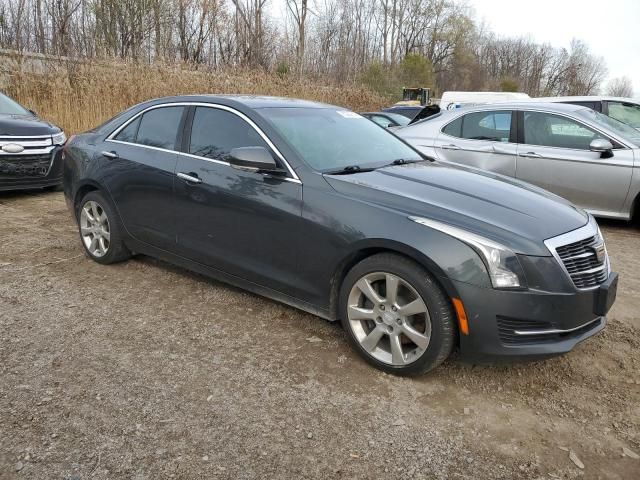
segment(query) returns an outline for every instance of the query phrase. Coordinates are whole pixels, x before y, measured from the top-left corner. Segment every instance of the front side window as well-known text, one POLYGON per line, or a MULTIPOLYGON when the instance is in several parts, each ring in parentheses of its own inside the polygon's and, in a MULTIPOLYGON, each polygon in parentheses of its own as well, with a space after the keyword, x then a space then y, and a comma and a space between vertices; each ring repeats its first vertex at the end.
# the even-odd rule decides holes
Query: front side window
POLYGON ((635 128, 640 128, 640 106, 635 104, 620 102, 608 102, 609 116, 617 120, 627 124, 635 128))
POLYGON ((419 161, 423 158, 414 150, 392 134, 363 117, 351 111, 328 108, 265 108, 260 110, 260 114, 268 120, 305 162, 318 171, 325 172, 337 170, 350 166, 358 166, 362 168, 374 168, 391 163, 395 160, 419 161))
POLYGON ((583 150, 589 150, 590 143, 595 139, 608 139, 595 131, 576 121, 562 116, 539 112, 524 112, 524 144, 583 150))
POLYGON ((235 114, 220 109, 205 107, 197 107, 194 115, 189 146, 189 153, 199 156, 228 162, 230 151, 235 148, 260 146, 270 150, 268 145, 252 126, 235 114))

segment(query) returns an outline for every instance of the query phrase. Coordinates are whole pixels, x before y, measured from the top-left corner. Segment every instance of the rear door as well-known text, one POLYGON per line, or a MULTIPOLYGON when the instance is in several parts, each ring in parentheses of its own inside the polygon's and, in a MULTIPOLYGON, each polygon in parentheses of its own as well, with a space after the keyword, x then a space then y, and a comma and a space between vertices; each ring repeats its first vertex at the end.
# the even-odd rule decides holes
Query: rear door
POLYGON ((551 191, 592 212, 611 213, 620 213, 630 186, 633 163, 633 150, 624 148, 612 139, 579 121, 560 115, 543 112, 526 111, 518 113, 522 132, 522 144, 518 146, 517 177, 551 191), (612 158, 603 158, 601 153, 589 151, 591 141, 599 138, 610 140, 615 147, 612 158))
POLYGON ((116 204, 125 227, 132 236, 151 245, 165 249, 175 248, 175 232, 173 219, 171 213, 175 165, 177 161, 176 147, 184 118, 185 106, 162 106, 153 108, 134 118, 104 142, 101 154, 107 159, 103 179, 116 204))
POLYGON ((183 146, 184 153, 180 153, 176 170, 175 206, 177 214, 178 248, 180 254, 195 261, 295 297, 300 296, 297 263, 298 240, 301 236, 302 183, 294 178, 274 149, 257 128, 250 124, 250 120, 234 110, 219 106, 198 106, 192 108, 187 124, 183 146), (267 174, 239 170, 230 166, 227 161, 233 148, 261 146, 269 150, 282 170, 281 174, 267 174))
POLYGON ((514 117, 512 110, 496 110, 490 111, 470 112, 455 119, 444 126, 438 136, 434 146, 440 160, 451 163, 465 165, 510 176, 515 177, 517 145, 515 141, 515 125, 512 126, 514 117))

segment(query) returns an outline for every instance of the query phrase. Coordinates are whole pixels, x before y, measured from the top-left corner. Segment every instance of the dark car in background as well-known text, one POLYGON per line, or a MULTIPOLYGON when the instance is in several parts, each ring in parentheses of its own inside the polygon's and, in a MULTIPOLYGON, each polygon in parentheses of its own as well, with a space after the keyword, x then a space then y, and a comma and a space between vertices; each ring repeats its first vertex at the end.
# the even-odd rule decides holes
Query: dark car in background
POLYGON ((106 265, 139 253, 154 256, 332 320, 340 320, 356 350, 374 366, 399 375, 426 372, 444 361, 457 346, 464 358, 542 358, 563 353, 604 328, 607 312, 615 299, 617 275, 611 271, 604 241, 593 217, 553 194, 506 177, 471 172, 437 163, 392 134, 359 115, 339 107, 299 100, 248 96, 183 96, 159 99, 140 104, 91 131, 74 137, 65 145, 64 186, 66 200, 78 225, 80 240, 89 258, 106 265))
POLYGON ((62 181, 62 172, 61 147, 66 141, 65 135, 61 129, 54 125, 37 117, 35 113, 22 106, 7 96, 0 93, 0 191, 30 189, 36 188, 59 187, 62 181))

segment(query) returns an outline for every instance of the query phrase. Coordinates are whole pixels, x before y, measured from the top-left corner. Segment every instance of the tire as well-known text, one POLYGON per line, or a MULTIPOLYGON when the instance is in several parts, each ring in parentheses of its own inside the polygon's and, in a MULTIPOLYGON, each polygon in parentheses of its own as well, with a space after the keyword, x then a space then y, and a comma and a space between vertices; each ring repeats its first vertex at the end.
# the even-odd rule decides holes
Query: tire
POLYGON ((340 292, 340 312, 341 322, 357 352, 370 364, 386 372, 398 375, 419 375, 434 369, 448 358, 454 348, 457 332, 453 310, 450 301, 430 273, 410 259, 391 253, 382 253, 366 258, 351 269, 343 281, 340 292))
POLYGON ((85 195, 79 204, 77 213, 78 227, 81 242, 88 257, 101 264, 110 264, 123 261, 131 257, 131 253, 124 243, 124 230, 119 217, 112 205, 100 191, 92 191, 85 195))

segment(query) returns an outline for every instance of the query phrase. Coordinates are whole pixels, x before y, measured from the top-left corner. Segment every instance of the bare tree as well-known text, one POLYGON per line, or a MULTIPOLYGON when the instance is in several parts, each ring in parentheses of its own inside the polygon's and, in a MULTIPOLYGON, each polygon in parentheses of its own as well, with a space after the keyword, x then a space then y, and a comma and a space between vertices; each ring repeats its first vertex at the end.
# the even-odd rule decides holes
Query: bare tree
POLYGON ((607 95, 619 97, 632 97, 634 92, 633 89, 633 83, 629 77, 624 76, 611 79, 608 83, 606 89, 607 95))

